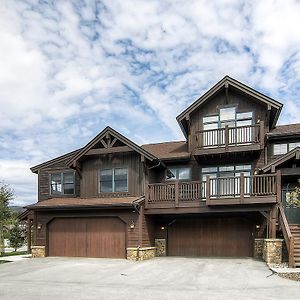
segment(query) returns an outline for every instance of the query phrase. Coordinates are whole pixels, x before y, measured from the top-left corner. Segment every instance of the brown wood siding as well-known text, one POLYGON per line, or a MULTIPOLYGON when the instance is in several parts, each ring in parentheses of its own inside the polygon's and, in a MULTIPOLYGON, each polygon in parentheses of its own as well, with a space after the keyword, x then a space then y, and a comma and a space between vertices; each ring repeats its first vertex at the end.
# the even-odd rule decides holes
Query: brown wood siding
POLYGON ((254 122, 257 122, 259 120, 265 121, 266 130, 267 132, 267 108, 262 104, 255 101, 250 98, 236 92, 229 88, 229 99, 228 104, 226 104, 226 100, 225 91, 222 92, 212 97, 212 98, 191 114, 190 119, 190 130, 189 149, 191 153, 196 146, 196 132, 203 129, 202 121, 203 117, 208 115, 217 114, 219 106, 225 105, 237 105, 237 112, 248 111, 253 111, 254 115, 254 122))
POLYGON ((114 196, 119 193, 107 193, 103 195, 99 191, 99 172, 101 168, 120 167, 128 167, 128 193, 120 193, 118 194, 125 195, 136 196, 143 195, 144 189, 144 179, 143 166, 141 162, 140 155, 133 153, 119 153, 121 154, 105 155, 96 157, 86 158, 82 163, 82 169, 81 192, 81 197, 94 197, 103 196, 108 197, 113 195, 114 196))
POLYGON ((121 219, 126 223, 126 227, 127 243, 126 247, 138 247, 138 213, 132 209, 122 210, 103 210, 91 209, 89 210, 60 211, 37 211, 35 215, 36 216, 35 225, 35 229, 38 224, 41 224, 41 229, 36 231, 35 241, 35 245, 47 246, 47 227, 50 221, 56 218, 76 218, 81 217, 85 218, 90 217, 117 217, 121 219), (132 230, 130 227, 130 222, 134 222, 135 226, 132 230))
POLYGON ((143 215, 143 222, 142 241, 142 246, 145 247, 153 247, 154 245, 154 239, 155 227, 155 223, 153 217, 143 215))
POLYGON ((51 256, 86 257, 98 257, 121 258, 126 258, 126 244, 125 223, 117 218, 109 218, 101 217, 99 218, 57 218, 51 221, 48 226, 48 255, 51 256))
POLYGON ((235 257, 252 256, 253 240, 252 236, 253 224, 245 219, 239 218, 192 218, 188 219, 179 219, 170 226, 168 230, 168 255, 173 256, 206 256, 235 257))

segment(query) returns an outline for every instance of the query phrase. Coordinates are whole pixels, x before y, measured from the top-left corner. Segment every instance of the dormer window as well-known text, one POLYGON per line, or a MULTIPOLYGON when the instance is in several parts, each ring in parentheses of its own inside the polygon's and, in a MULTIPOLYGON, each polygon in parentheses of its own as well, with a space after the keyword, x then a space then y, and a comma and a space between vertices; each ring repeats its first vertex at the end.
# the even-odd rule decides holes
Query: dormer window
POLYGON ((58 173, 52 173, 50 178, 51 192, 52 195, 73 195, 75 192, 75 176, 74 172, 60 172, 58 173))

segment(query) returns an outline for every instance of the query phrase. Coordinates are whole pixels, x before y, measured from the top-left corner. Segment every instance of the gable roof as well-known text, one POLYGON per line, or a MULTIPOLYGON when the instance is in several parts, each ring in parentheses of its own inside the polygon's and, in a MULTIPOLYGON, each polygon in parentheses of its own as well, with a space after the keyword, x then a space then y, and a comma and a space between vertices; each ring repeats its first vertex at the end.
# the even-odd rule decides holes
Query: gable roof
POLYGON ((275 169, 280 166, 284 163, 293 158, 300 159, 300 147, 296 147, 296 148, 290 151, 284 155, 270 163, 261 169, 265 173, 271 171, 271 172, 275 172, 275 169))
POLYGON ((204 103, 212 96, 218 92, 227 85, 235 88, 241 91, 246 94, 255 98, 264 103, 273 107, 276 111, 272 127, 274 127, 278 119, 280 112, 282 108, 283 104, 263 94, 244 84, 234 79, 227 75, 217 83, 210 89, 181 113, 176 118, 185 136, 187 137, 186 129, 185 129, 182 121, 196 109, 204 103))
POLYGON ((294 123, 296 124, 281 125, 277 126, 273 129, 267 134, 270 137, 276 137, 290 135, 294 135, 299 134, 300 136, 300 123, 294 123))
POLYGON ((67 162, 67 166, 72 166, 72 164, 78 160, 83 156, 94 146, 104 137, 109 133, 110 134, 129 147, 133 150, 140 154, 144 156, 151 161, 156 160, 158 160, 158 158, 144 149, 133 142, 112 128, 108 126, 102 131, 94 138, 87 144, 67 162))
POLYGON ((31 167, 30 169, 33 173, 37 173, 39 169, 48 167, 56 163, 63 162, 64 160, 68 160, 79 152, 82 149, 78 149, 63 155, 50 160, 35 166, 31 167))
POLYGON ((140 146, 160 159, 165 160, 189 158, 190 157, 190 153, 188 151, 188 146, 186 141, 175 141, 171 142, 167 142, 159 143, 147 144, 140 146))

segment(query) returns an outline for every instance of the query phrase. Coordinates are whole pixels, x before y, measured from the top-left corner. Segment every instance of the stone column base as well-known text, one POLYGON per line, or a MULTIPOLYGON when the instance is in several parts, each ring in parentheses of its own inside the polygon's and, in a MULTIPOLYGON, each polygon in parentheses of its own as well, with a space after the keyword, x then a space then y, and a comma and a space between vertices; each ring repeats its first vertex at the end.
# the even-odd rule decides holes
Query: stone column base
POLYGON ((264 245, 263 258, 269 266, 270 265, 277 265, 281 264, 282 260, 282 244, 283 240, 281 239, 265 239, 264 241, 264 245))
POLYGON ((45 246, 32 246, 31 249, 32 257, 34 258, 41 257, 45 257, 45 246))
POLYGON ((254 258, 261 259, 263 258, 264 246, 264 239, 262 238, 258 238, 254 240, 254 252, 253 254, 254 258))
POLYGON ((155 252, 156 248, 154 247, 145 247, 141 248, 127 248, 127 258, 128 260, 141 261, 153 258, 155 257, 155 252))
POLYGON ((155 239, 156 255, 158 257, 166 256, 166 239, 155 239))

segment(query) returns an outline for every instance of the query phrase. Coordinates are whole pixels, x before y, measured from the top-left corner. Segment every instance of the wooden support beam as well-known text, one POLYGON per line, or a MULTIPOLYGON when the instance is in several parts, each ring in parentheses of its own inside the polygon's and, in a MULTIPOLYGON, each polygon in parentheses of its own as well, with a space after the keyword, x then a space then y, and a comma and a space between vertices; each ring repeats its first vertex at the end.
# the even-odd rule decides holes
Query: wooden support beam
POLYGON ((210 203, 210 176, 206 176, 206 205, 209 205, 210 203))
POLYGON ((88 151, 85 155, 97 155, 101 154, 116 153, 125 152, 129 152, 133 151, 130 147, 126 146, 121 146, 117 147, 103 148, 96 149, 92 149, 88 151))
POLYGON ((245 182, 244 173, 241 173, 240 176, 240 204, 243 204, 244 202, 244 194, 245 182))
POLYGON ((225 85, 225 97, 226 95, 225 100, 225 101, 226 106, 229 102, 229 97, 228 92, 229 84, 226 80, 225 85))
POLYGON ((277 170, 276 175, 276 192, 277 202, 280 203, 281 203, 281 192, 282 194, 281 187, 281 171, 279 170, 277 170))
POLYGON ((261 149, 263 149, 265 144, 265 128, 264 121, 260 121, 260 125, 259 130, 260 130, 259 134, 260 140, 261 149))
POLYGON ((277 211, 277 205, 275 205, 270 212, 269 225, 269 238, 274 239, 276 238, 276 227, 277 211))
POLYGON ((176 208, 179 207, 179 182, 177 181, 175 181, 175 206, 176 208))
POLYGON ((143 224, 144 212, 144 208, 142 204, 139 210, 138 223, 138 246, 141 247, 142 247, 142 240, 143 224))
POLYGON ((227 153, 229 146, 229 126, 227 125, 225 125, 225 150, 227 153))
POLYGON ((102 139, 100 141, 104 147, 104 148, 108 148, 108 146, 106 142, 102 139))
POLYGON ((114 138, 110 144, 109 147, 114 147, 112 146, 116 143, 117 139, 118 138, 114 138))

